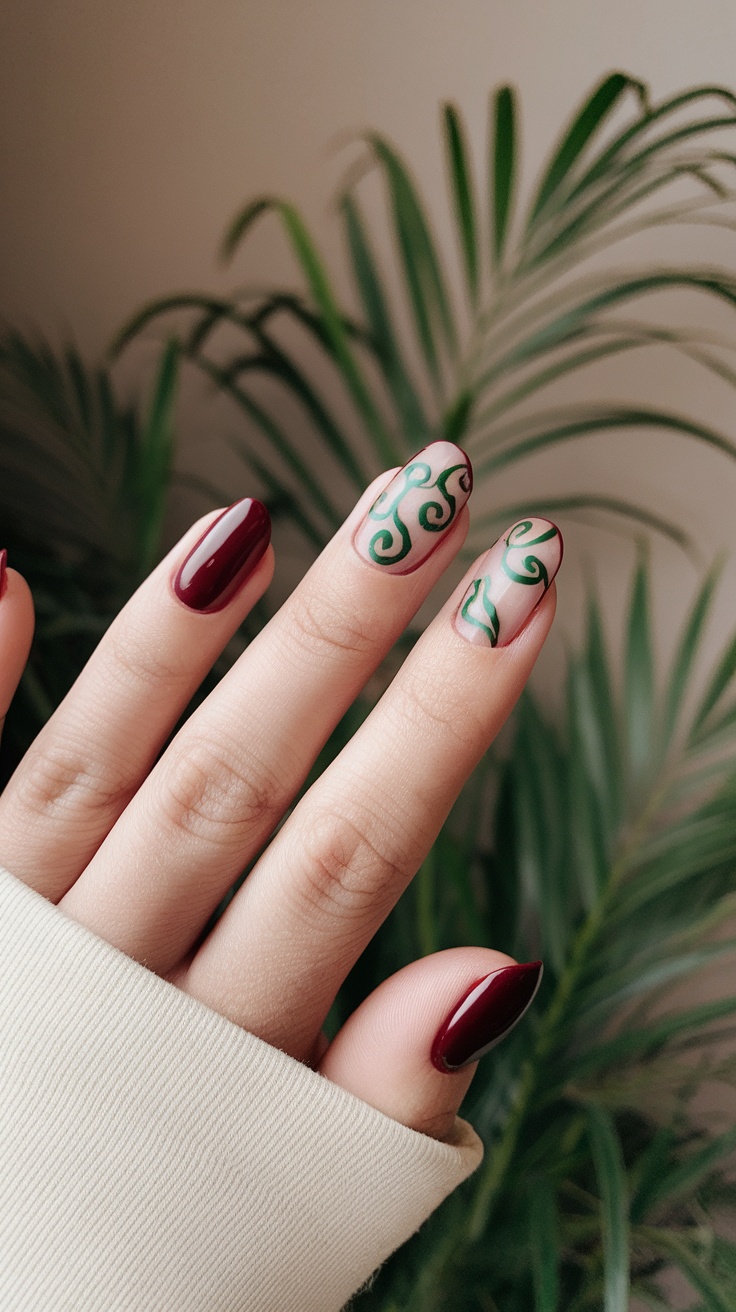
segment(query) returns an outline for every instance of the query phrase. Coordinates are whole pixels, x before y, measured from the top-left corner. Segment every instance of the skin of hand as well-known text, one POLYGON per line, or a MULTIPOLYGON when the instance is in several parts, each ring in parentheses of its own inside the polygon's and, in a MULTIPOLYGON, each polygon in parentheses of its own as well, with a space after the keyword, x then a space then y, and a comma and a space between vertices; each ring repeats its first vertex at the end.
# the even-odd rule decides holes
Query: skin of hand
MULTIPOLYGON (((553 524, 531 518, 513 525, 471 569, 427 629, 362 727, 295 807, 293 803, 322 745, 462 546, 467 531, 472 472, 464 452, 440 441, 375 480, 292 594, 164 750, 160 750, 202 679, 271 581, 274 565, 267 511, 248 498, 198 519, 147 578, 113 621, 78 679, 31 746, 0 796, 0 864, 95 933, 226 1017, 302 1061, 398 1121, 437 1138, 447 1137, 481 1056, 519 1020, 538 987, 541 966, 515 967, 512 959, 487 947, 456 948, 415 961, 375 989, 328 1044, 321 1028, 339 986, 421 864, 464 783, 511 712, 552 624, 562 542, 553 524), (204 941, 201 932, 228 889, 259 851, 255 867, 204 941)), ((0 580, 0 728, 29 656, 35 618, 30 588, 18 572, 6 567, 0 580)))

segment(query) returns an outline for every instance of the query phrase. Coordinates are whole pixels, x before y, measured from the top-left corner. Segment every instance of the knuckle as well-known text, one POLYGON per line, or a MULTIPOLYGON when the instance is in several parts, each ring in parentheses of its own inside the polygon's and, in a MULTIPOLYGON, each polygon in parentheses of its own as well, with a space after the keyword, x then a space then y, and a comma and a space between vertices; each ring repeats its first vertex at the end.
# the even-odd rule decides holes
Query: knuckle
POLYGON ((325 656, 325 648, 337 649, 349 657, 362 656, 371 650, 375 642, 375 629, 365 614, 346 606, 344 599, 328 588, 310 588, 294 595, 290 618, 292 635, 300 647, 311 655, 325 656))
POLYGON ((372 836, 371 829, 379 828, 368 819, 354 820, 330 810, 326 810, 311 818, 306 834, 300 837, 302 878, 296 882, 300 895, 312 912, 345 921, 356 920, 363 922, 398 897, 412 871, 411 856, 391 834, 387 826, 381 825, 381 841, 372 836))
POLYGON ((110 816, 119 814, 132 796, 135 785, 119 776, 107 763, 93 760, 83 753, 68 745, 56 743, 46 747, 36 746, 29 751, 18 778, 19 798, 23 806, 38 816, 57 816, 72 813, 110 816))
POLYGON ((248 762, 229 745, 214 738, 189 740, 177 754, 165 779, 161 792, 160 803, 168 823, 177 831, 207 842, 218 848, 232 849, 241 846, 246 836, 272 827, 281 809, 283 790, 276 778, 261 762, 248 762))
POLYGON ((185 647, 183 660, 177 658, 176 652, 172 651, 165 657, 156 646, 151 644, 150 633, 139 632, 129 625, 121 624, 118 628, 114 623, 108 631, 107 638, 109 642, 110 656, 116 677, 122 673, 135 683, 146 686, 178 683, 190 670, 190 649, 185 647))
POLYGON ((444 738, 450 738, 466 745, 477 721, 470 698, 463 696, 460 689, 427 677, 425 673, 404 679, 401 695, 394 707, 395 712, 405 721, 412 732, 429 728, 444 738))

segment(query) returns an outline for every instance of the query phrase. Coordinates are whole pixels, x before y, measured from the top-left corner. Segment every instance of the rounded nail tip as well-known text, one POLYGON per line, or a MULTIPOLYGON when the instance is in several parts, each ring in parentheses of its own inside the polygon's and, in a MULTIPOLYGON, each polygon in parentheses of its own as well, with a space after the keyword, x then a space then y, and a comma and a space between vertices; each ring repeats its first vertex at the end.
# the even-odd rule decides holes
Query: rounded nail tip
POLYGON ((474 474, 472 462, 467 452, 455 442, 447 438, 439 437, 425 444, 422 448, 418 449, 407 463, 410 463, 423 453, 436 446, 440 446, 449 447, 456 451, 466 465, 468 470, 470 481, 470 488, 468 496, 473 487, 474 474))
POLYGON ((542 960, 525 963, 514 963, 491 972, 472 984, 457 1004, 436 1035, 430 1054, 431 1062, 441 1074, 454 1074, 477 1062, 505 1039, 522 1019, 532 1005, 541 984, 544 968, 542 960), (519 980, 529 976, 529 993, 515 1017, 499 1032, 459 1061, 453 1062, 448 1060, 446 1049, 452 1049, 452 1041, 448 1042, 453 1022, 463 1004, 477 988, 501 975, 519 980))
POLYGON ((267 507, 254 497, 241 498, 222 510, 204 531, 179 565, 171 581, 171 588, 178 601, 190 611, 200 615, 211 614, 224 609, 257 568, 269 547, 272 534, 272 521, 267 507), (216 557, 223 558, 223 549, 232 555, 234 545, 237 552, 242 550, 246 543, 246 553, 239 568, 223 583, 216 595, 212 596, 212 579, 203 584, 205 573, 211 573, 216 557), (225 518, 240 507, 243 513, 233 516, 233 522, 219 544, 212 546, 209 559, 203 552, 210 538, 216 544, 216 530, 225 518), (192 576, 184 582, 189 567, 192 576))
POLYGON ((242 586, 251 579, 268 549, 270 542, 270 531, 268 536, 264 536, 253 549, 248 559, 247 573, 241 578, 236 576, 222 593, 210 602, 202 606, 194 605, 178 592, 177 596, 190 611, 199 615, 208 615, 220 612, 226 608, 235 597, 242 586))

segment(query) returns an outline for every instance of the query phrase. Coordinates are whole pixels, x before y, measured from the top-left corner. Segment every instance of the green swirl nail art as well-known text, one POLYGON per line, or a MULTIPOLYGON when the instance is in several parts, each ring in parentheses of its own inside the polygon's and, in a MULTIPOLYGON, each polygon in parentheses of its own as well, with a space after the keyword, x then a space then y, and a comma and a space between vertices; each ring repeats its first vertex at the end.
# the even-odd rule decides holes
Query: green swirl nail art
POLYGON ((491 580, 490 575, 486 575, 473 581, 459 612, 465 621, 479 630, 487 637, 491 647, 495 647, 498 641, 499 631, 499 620, 496 608, 490 596, 491 580), (472 613, 474 606, 477 613, 472 613), (477 610, 482 611, 479 617, 477 610), (476 605, 480 599, 480 606, 476 605))
POLYGON ((506 548, 503 553, 501 567, 510 580, 519 584, 532 586, 542 583, 546 591, 550 582, 546 565, 538 556, 532 554, 522 558, 520 565, 527 573, 519 573, 508 560, 512 552, 518 553, 551 540, 559 534, 557 528, 552 526, 541 534, 525 541, 519 541, 534 528, 531 520, 524 520, 514 525, 505 538, 506 548))
POLYGON ((414 461, 401 471, 399 487, 393 487, 380 495, 368 513, 368 520, 386 524, 371 537, 368 546, 370 560, 379 565, 390 565, 399 562, 409 554, 413 545, 411 533, 400 512, 408 493, 417 488, 437 489, 441 500, 431 498, 422 504, 415 513, 420 527, 426 531, 434 533, 443 531, 449 527, 457 514, 457 501, 447 485, 452 475, 460 473, 459 482, 462 491, 470 493, 470 477, 467 465, 457 464, 444 470, 433 480, 431 465, 422 461, 414 461))

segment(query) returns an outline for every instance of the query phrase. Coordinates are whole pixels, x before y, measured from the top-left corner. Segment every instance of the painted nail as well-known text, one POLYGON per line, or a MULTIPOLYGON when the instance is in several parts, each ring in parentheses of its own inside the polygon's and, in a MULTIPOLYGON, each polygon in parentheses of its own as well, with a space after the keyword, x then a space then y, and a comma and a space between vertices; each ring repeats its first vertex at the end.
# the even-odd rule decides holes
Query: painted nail
POLYGON ((2 597, 6 589, 7 581, 7 549, 2 549, 0 552, 0 600, 2 597))
POLYGON ((448 1016, 435 1037, 431 1053, 431 1059, 436 1068, 444 1073, 453 1072, 481 1058, 509 1034, 525 1013, 536 995, 543 974, 543 962, 537 961, 503 967, 475 982, 448 1016))
POLYGON ((354 538, 355 548, 363 559, 393 574, 409 574, 425 561, 454 522, 471 494, 473 482, 472 467, 468 458, 460 448, 447 441, 437 441, 420 450, 396 475, 370 508, 354 538))
POLYGON ((251 574, 267 549, 271 534, 270 515, 262 503, 251 498, 245 498, 228 507, 209 527, 192 549, 180 567, 173 582, 175 594, 188 607, 202 613, 210 613, 223 609, 251 574))
POLYGON ((462 637, 474 644, 494 647, 507 645, 520 631, 542 599, 559 569, 563 555, 563 542, 559 529, 547 519, 529 517, 514 524, 503 534, 481 560, 474 578, 462 599, 455 617, 455 627, 462 637))

